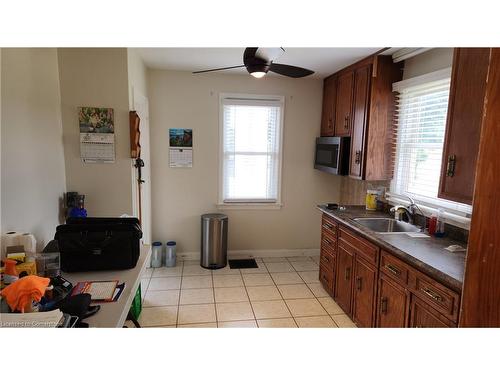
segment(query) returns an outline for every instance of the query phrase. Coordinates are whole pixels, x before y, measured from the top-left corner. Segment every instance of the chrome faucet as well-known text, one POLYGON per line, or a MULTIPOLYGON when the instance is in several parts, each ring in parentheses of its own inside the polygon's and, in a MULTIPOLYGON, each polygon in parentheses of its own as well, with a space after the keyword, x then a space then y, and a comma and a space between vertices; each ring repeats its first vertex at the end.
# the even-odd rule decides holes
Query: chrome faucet
POLYGON ((401 205, 397 205, 391 208, 390 212, 395 214, 395 219, 400 220, 398 221, 403 221, 403 214, 406 214, 408 218, 408 222, 411 224, 414 224, 415 214, 418 207, 415 202, 410 196, 404 195, 410 202, 411 203, 407 206, 401 205))

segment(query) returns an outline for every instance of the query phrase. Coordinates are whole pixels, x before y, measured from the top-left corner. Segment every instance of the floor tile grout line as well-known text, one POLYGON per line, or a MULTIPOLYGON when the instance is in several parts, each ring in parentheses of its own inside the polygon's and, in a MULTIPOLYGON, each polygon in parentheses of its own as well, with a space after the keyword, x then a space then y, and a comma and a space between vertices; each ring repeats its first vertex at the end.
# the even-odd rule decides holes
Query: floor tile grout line
POLYGON ((181 277, 179 287, 179 294, 177 308, 176 324, 176 328, 178 327, 179 317, 180 304, 182 289, 183 274, 185 263, 184 265, 184 261, 182 264, 181 277))
MULTIPOLYGON (((270 275, 272 282, 273 280, 274 285, 278 291, 278 292, 282 298, 282 300, 286 307, 289 313, 297 328, 299 327, 293 315, 282 294, 278 286, 275 281, 272 277, 271 275, 270 275)), ((300 275, 299 276, 300 278, 300 275)))
POLYGON ((213 271, 211 271, 212 281, 212 292, 214 304, 214 310, 215 314, 216 326, 218 329, 219 323, 217 311, 217 306, 215 294, 215 288, 214 275, 213 271))
MULTIPOLYGON (((243 281, 244 287, 248 300, 248 302, 251 308, 252 312, 257 328, 260 328, 258 324, 257 318, 252 304, 251 302, 247 288, 247 286, 244 280, 242 272, 240 268, 240 274, 243 281)), ((266 268, 267 270, 267 267, 266 268)))

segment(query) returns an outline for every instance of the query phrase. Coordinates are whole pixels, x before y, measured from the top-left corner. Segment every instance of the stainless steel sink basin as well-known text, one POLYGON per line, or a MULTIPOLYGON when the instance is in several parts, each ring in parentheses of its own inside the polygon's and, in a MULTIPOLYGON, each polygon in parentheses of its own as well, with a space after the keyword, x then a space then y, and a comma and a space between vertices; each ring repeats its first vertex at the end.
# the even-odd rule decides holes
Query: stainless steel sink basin
POLYGON ((354 218, 353 220, 373 231, 381 233, 386 233, 409 232, 419 232, 422 230, 420 228, 414 225, 404 222, 389 218, 354 218))

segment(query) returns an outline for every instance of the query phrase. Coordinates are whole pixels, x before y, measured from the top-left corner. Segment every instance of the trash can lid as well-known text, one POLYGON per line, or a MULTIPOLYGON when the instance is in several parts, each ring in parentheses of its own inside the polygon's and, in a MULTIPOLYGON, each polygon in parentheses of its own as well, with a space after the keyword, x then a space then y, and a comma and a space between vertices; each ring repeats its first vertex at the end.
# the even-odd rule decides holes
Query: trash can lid
POLYGON ((176 244, 176 242, 174 241, 169 241, 165 244, 168 246, 175 246, 176 244))
POLYGON ((209 214, 205 214, 201 215, 202 219, 207 220, 211 219, 218 220, 223 220, 228 218, 227 215, 218 213, 207 213, 209 214))
POLYGON ((152 245, 155 246, 160 246, 163 244, 161 242, 157 241, 158 242, 153 242, 152 245))

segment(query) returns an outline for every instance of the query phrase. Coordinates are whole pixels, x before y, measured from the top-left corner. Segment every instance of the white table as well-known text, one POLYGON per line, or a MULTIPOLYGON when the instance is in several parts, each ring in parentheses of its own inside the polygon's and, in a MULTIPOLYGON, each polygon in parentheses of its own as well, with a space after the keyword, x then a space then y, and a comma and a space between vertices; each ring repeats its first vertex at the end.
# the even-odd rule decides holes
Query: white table
POLYGON ((101 307, 99 312, 92 316, 84 320, 91 327, 106 327, 110 328, 117 327, 122 327, 127 317, 129 310, 134 298, 142 276, 150 259, 151 253, 150 245, 142 245, 139 258, 135 268, 126 270, 104 271, 81 272, 75 273, 67 273, 63 272, 62 276, 74 285, 80 281, 105 280, 119 280, 119 284, 125 282, 125 287, 118 301, 114 302, 99 303, 101 307))

